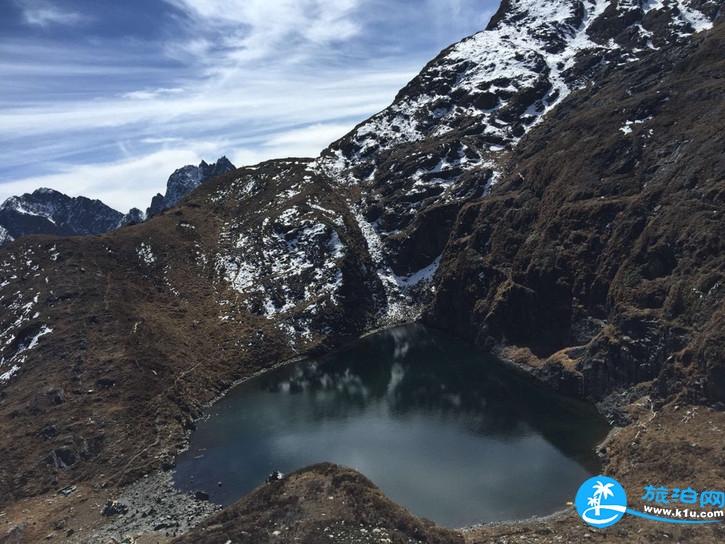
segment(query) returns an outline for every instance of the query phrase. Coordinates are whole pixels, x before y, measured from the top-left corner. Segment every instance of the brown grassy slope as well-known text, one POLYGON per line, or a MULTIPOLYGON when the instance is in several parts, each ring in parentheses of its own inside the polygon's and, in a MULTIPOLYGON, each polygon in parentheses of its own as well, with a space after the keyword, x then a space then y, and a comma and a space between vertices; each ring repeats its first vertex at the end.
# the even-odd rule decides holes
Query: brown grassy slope
MULTIPOLYGON (((184 441, 184 433, 205 404, 227 389, 234 381, 274 363, 328 341, 324 322, 312 327, 311 338, 292 346, 274 321, 249 311, 242 297, 220 276, 214 257, 233 251, 234 243, 222 235, 232 224, 242 231, 254 231, 265 218, 316 195, 331 209, 339 211, 345 223, 336 227, 348 250, 340 265, 352 284, 360 286, 343 308, 331 308, 323 317, 339 324, 330 343, 361 330, 370 302, 355 303, 355 295, 371 300, 363 281, 355 281, 368 255, 343 202, 321 178, 308 183, 302 193, 282 202, 278 196, 305 175, 304 163, 276 161, 252 171, 241 170, 207 183, 181 206, 142 224, 99 237, 63 238, 26 238, 2 248, 0 259, 7 284, 0 289, 2 331, 20 315, 13 302, 19 291, 23 301, 38 300, 23 327, 32 333, 44 324, 54 331, 40 338, 15 376, 0 388, 0 504, 88 479, 101 486, 125 483, 169 461, 184 441), (235 180, 246 174, 262 181, 253 199, 244 196, 235 180), (145 245, 150 248, 154 259, 147 263, 138 251, 145 245)), ((4 346, 3 356, 11 357, 14 345, 4 346)), ((318 220, 329 222, 321 213, 318 220)))

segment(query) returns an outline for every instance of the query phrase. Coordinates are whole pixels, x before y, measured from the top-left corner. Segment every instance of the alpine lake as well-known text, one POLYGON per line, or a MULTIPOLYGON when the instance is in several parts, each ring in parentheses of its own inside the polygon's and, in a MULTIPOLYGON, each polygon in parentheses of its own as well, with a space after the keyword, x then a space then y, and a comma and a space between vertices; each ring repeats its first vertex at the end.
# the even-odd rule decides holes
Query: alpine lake
POLYGON ((272 471, 291 472, 325 460, 356 469, 375 483, 386 495, 413 513, 451 528, 485 522, 520 519, 556 512, 572 500, 580 484, 601 468, 595 450, 610 428, 592 405, 556 395, 527 376, 465 343, 419 325, 408 325, 369 335, 344 350, 278 368, 238 385, 213 406, 191 435, 189 449, 178 457, 174 483, 183 491, 204 490, 215 503, 228 505, 258 487, 272 471))

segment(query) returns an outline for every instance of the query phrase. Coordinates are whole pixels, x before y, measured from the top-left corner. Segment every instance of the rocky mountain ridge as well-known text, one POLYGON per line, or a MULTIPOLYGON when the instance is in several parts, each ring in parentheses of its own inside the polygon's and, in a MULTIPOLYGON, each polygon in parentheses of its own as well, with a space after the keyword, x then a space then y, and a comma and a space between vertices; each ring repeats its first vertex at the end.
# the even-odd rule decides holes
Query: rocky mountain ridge
POLYGON ((124 215, 107 206, 98 200, 93 200, 83 197, 70 197, 52 189, 40 188, 31 193, 8 198, 0 207, 0 224, 6 233, 6 241, 30 234, 80 235, 89 234, 99 234, 116 228, 124 215))
MULTIPOLYGON (((683 14, 698 11, 708 27, 720 8, 714 2, 505 2, 489 27, 510 49, 487 61, 488 39, 477 35, 446 50, 400 93, 394 104, 334 144, 317 159, 284 159, 232 171, 199 186, 181 205, 146 222, 99 237, 67 239, 27 238, 11 243, 0 252, 0 301, 7 309, 0 323, 0 424, 14 446, 0 445, 2 504, 86 480, 104 490, 128 483, 159 467, 169 466, 206 404, 236 381, 288 358, 329 349, 380 325, 421 318, 491 349, 502 348, 507 357, 564 392, 604 400, 619 425, 638 421, 628 401, 657 409, 667 402, 711 404, 723 403, 722 226, 722 138, 723 24, 697 35, 683 14), (456 92, 459 82, 474 82, 497 95, 494 108, 468 103, 472 89, 456 92), (429 107, 430 97, 451 93, 451 108, 444 116, 429 107), (490 64, 510 65, 525 75, 502 82, 490 64), (521 111, 523 134, 506 120, 513 107, 521 111), (567 56, 555 79, 547 61, 559 54, 567 56), (567 85, 567 97, 550 94, 557 85, 567 85), (457 57, 463 47, 471 62, 457 57)), ((663 445, 628 456, 640 432, 606 450, 623 477, 634 482, 663 445)), ((683 479, 700 477, 683 459, 671 460, 683 479)), ((665 424, 679 437, 677 405, 665 424)), ((715 453, 703 437, 697 450, 715 453)), ((691 451, 680 439, 672 451, 691 451)), ((636 541, 634 529, 622 541, 636 541)))
POLYGON ((508 354, 566 393, 601 398, 623 387, 650 381, 660 400, 680 398, 685 402, 718 403, 725 399, 722 376, 725 344, 719 329, 725 272, 723 256, 722 190, 725 168, 718 148, 722 143, 722 122, 702 123, 703 119, 722 110, 720 71, 716 50, 723 43, 714 36, 704 45, 700 37, 657 53, 653 58, 609 71, 595 85, 581 90, 549 115, 546 126, 537 127, 535 136, 521 141, 502 173, 500 183, 488 198, 466 204, 459 215, 443 258, 436 288, 438 292, 427 319, 492 349, 496 344, 508 346, 508 354))

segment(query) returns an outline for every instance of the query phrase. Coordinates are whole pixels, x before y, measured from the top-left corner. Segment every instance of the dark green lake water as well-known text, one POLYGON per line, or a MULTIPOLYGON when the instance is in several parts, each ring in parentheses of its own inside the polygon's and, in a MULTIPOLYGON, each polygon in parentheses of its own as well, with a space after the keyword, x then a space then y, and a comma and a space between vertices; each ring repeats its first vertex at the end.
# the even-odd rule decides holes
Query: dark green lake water
POLYGON ((385 331, 366 338, 345 351, 278 369, 235 388, 213 407, 210 417, 200 422, 192 435, 190 449, 177 459, 176 484, 185 491, 206 490, 213 501, 228 505, 261 484, 273 469, 289 472, 324 460, 361 470, 392 499, 415 513, 452 528, 480 522, 517 519, 551 513, 572 500, 580 483, 600 468, 593 450, 609 428, 592 406, 555 395, 497 361, 474 350, 471 346, 415 324, 385 331))

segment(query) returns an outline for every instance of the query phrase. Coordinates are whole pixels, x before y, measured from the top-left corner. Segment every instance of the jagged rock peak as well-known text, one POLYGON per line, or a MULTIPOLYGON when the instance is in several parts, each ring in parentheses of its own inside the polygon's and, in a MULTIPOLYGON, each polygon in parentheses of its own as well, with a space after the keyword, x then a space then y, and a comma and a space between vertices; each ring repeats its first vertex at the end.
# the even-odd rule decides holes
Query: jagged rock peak
POLYGON ((215 163, 209 164, 203 160, 198 166, 188 165, 178 169, 169 177, 165 195, 157 194, 153 199, 146 213, 146 217, 151 217, 173 206, 207 179, 217 176, 236 169, 226 156, 222 156, 215 163))

